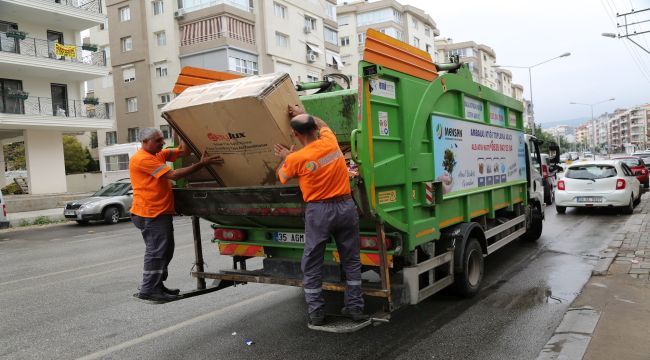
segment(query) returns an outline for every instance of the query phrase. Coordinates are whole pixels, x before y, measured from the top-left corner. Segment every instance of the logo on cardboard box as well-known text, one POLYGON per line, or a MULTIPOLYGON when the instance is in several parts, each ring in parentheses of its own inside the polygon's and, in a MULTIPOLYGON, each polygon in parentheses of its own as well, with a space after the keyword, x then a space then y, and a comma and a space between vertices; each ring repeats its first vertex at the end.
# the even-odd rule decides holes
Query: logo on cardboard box
POLYGON ((227 141, 236 139, 245 138, 246 137, 245 132, 232 133, 220 134, 215 134, 210 132, 206 135, 210 141, 220 142, 218 141, 227 141))

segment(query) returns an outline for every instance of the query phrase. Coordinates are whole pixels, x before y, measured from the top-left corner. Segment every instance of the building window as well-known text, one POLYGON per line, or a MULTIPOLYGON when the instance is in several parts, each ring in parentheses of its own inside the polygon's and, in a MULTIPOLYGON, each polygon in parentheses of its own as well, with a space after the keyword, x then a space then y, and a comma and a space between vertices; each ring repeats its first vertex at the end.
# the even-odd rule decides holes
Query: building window
POLYGON ((139 128, 137 127, 133 127, 135 128, 129 128, 127 129, 128 133, 128 142, 137 142, 139 139, 139 128))
POLYGON ((412 26, 416 31, 418 28, 418 23, 417 19, 413 18, 412 19, 412 26))
POLYGON ((394 21, 401 24, 402 22, 402 13, 398 11, 395 9, 393 9, 393 21, 394 21))
POLYGON ((363 45, 365 42, 366 33, 364 32, 360 33, 358 33, 358 41, 359 45, 363 45))
POLYGON ((119 17, 121 22, 125 22, 130 20, 130 8, 129 6, 125 6, 118 9, 119 13, 119 17))
POLYGON ((280 47, 287 48, 288 48, 289 42, 289 37, 286 35, 276 32, 275 35, 276 41, 276 45, 280 47))
POLYGON ((413 46, 417 47, 418 49, 420 46, 420 42, 419 38, 415 37, 413 39, 413 46))
POLYGON ((108 131, 110 132, 106 132, 106 145, 113 145, 117 143, 117 132, 115 131, 108 131))
POLYGON ((257 62, 243 59, 234 57, 229 57, 229 70, 241 73, 253 75, 258 75, 258 66, 257 62))
POLYGON ((127 67, 129 68, 124 68, 122 69, 123 73, 123 79, 125 83, 127 82, 131 82, 135 81, 136 77, 135 76, 135 67, 127 67))
POLYGON ((131 97, 133 98, 128 98, 126 99, 127 111, 128 113, 135 112, 138 110, 137 105, 137 97, 131 97))
POLYGON ((305 16, 305 27, 313 31, 315 31, 317 28, 317 21, 316 19, 309 16, 305 16))
POLYGON ((347 16, 342 16, 338 17, 338 22, 337 20, 338 26, 342 26, 349 25, 350 16, 346 15, 347 16))
POLYGON ((171 95, 168 93, 164 94, 161 94, 159 95, 160 99, 160 103, 162 104, 166 104, 170 102, 171 100, 171 95))
POLYGON ((426 37, 430 37, 431 36, 431 32, 429 27, 425 27, 424 30, 424 32, 426 37))
POLYGON ((172 137, 172 133, 170 125, 162 125, 161 124, 160 129, 163 135, 163 138, 167 139, 171 139, 172 137))
POLYGON ((428 44, 425 45, 426 51, 428 53, 432 53, 433 51, 434 50, 432 45, 428 44))
POLYGON ((162 46, 166 45, 166 35, 165 31, 161 31, 154 33, 155 34, 157 46, 162 46))
POLYGON ((157 1, 152 1, 153 16, 154 15, 159 15, 163 13, 164 11, 164 9, 163 0, 155 0, 157 1))
POLYGON ((348 46, 350 43, 349 36, 345 36, 340 38, 340 45, 343 46, 348 46))
POLYGON ((274 3, 274 10, 275 16, 283 19, 286 18, 287 13, 287 9, 286 6, 284 6, 275 2, 274 3))
POLYGON ((96 131, 92 132, 91 131, 90 144, 91 149, 95 149, 98 148, 98 135, 96 131))
POLYGON ((337 45, 338 32, 334 30, 327 27, 325 27, 325 33, 324 31, 325 37, 325 41, 331 43, 329 44, 337 45))
POLYGON ((104 58, 107 64, 109 63, 110 59, 110 47, 108 46, 106 46, 102 48, 102 53, 103 51, 104 58))
POLYGON ((168 74, 168 69, 166 65, 163 65, 155 67, 156 77, 166 77, 168 74))
POLYGON ((334 21, 338 20, 337 19, 336 14, 336 5, 328 2, 326 2, 326 13, 328 18, 334 21))
POLYGON ((120 39, 121 44, 121 48, 122 52, 127 52, 132 50, 133 46, 132 42, 132 38, 131 36, 127 36, 120 39))
POLYGON ((112 119, 114 115, 114 103, 105 103, 106 111, 107 118, 112 119))
POLYGON ((307 75, 307 82, 318 82, 320 77, 318 73, 309 71, 307 75))
POLYGON ((105 156, 106 171, 113 171, 128 170, 129 166, 129 154, 120 154, 118 155, 113 155, 105 156))

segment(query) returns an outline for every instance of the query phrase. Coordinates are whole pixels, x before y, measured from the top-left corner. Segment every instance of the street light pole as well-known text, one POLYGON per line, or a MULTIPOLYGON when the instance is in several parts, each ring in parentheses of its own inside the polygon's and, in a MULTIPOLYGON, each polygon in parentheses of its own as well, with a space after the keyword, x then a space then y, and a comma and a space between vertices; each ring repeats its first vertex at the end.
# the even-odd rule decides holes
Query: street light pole
MULTIPOLYGON (((595 126, 594 121, 594 106, 597 105, 610 101, 614 101, 615 99, 616 98, 611 98, 609 99, 608 99, 593 103, 587 103, 571 102, 568 104, 575 105, 580 105, 589 106, 591 110, 591 119, 592 127, 594 127, 595 126)), ((609 159, 609 126, 607 126, 607 138, 608 138, 606 150, 607 156, 609 159)))
MULTIPOLYGON (((566 57, 570 56, 571 54, 569 51, 558 56, 551 58, 530 66, 525 66, 503 65, 492 65, 492 67, 512 68, 527 69, 529 73, 529 79, 530 101, 530 107, 534 110, 533 94, 532 77, 532 73, 531 69, 538 66, 559 58, 566 57)), ((533 128, 536 123, 533 118, 533 128)), ((533 135, 534 133, 534 128, 533 129, 533 135)))

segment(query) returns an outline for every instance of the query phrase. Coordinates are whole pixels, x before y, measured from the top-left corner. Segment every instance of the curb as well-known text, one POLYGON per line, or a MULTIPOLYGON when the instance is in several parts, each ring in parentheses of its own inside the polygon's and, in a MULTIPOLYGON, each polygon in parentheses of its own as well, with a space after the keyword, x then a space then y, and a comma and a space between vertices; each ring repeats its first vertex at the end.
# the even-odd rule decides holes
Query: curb
POLYGON ((592 276, 607 276, 609 268, 616 257, 618 253, 618 250, 613 248, 608 248, 604 253, 603 251, 601 258, 595 266, 592 271, 592 276))
POLYGON ((601 316, 600 312, 588 306, 579 308, 569 308, 565 314, 560 324, 538 355, 537 360, 566 359, 582 359, 588 347, 592 335, 601 316))
POLYGON ((29 222, 29 225, 34 225, 34 220, 41 218, 45 218, 51 222, 62 222, 66 218, 62 215, 41 215, 37 216, 33 216, 13 219, 9 219, 10 228, 17 228, 26 226, 24 222, 29 222))

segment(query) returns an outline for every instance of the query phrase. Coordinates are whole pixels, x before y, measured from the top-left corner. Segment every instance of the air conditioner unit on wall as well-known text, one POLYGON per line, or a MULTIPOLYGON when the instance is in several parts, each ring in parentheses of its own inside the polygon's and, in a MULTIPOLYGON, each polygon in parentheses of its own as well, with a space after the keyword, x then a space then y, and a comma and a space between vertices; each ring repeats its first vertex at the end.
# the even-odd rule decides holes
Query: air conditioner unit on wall
POLYGON ((185 10, 181 9, 180 9, 174 12, 174 18, 177 19, 181 19, 183 18, 185 14, 185 10))
POLYGON ((306 33, 307 34, 312 32, 311 26, 306 25, 306 27, 305 25, 303 29, 304 33, 306 33))
POLYGON ((311 63, 315 62, 317 60, 317 56, 316 54, 312 52, 308 52, 306 56, 307 61, 311 63))

